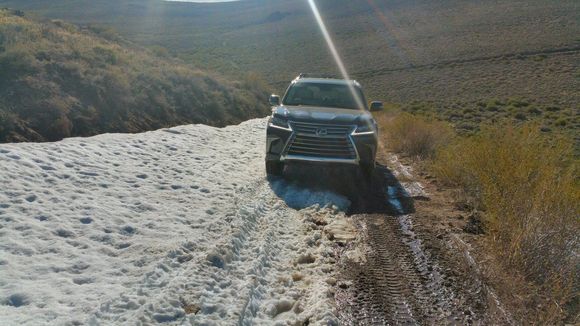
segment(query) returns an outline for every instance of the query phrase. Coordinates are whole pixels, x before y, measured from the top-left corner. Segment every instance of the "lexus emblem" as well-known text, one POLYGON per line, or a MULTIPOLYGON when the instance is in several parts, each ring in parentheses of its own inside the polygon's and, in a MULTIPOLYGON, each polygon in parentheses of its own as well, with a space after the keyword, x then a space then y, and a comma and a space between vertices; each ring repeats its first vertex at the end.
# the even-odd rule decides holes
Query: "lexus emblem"
POLYGON ((326 136, 328 134, 328 130, 325 128, 318 128, 316 131, 316 135, 319 136, 326 136))

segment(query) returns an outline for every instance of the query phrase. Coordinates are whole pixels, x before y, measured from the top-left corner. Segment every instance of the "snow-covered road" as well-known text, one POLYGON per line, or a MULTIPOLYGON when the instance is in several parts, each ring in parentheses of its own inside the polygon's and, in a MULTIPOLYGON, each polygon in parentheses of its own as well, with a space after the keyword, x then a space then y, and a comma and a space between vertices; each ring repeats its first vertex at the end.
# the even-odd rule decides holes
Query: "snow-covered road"
POLYGON ((324 230, 312 221, 324 219, 329 226, 345 219, 342 211, 350 205, 346 198, 330 192, 314 191, 278 180, 266 180, 263 165, 265 119, 258 119, 221 129, 200 125, 185 126, 134 135, 109 134, 88 138, 74 138, 55 143, 0 144, 0 325, 84 324, 99 325, 168 322, 172 324, 205 325, 291 324, 296 323, 327 324, 336 322, 331 287, 333 283, 334 259, 324 230))

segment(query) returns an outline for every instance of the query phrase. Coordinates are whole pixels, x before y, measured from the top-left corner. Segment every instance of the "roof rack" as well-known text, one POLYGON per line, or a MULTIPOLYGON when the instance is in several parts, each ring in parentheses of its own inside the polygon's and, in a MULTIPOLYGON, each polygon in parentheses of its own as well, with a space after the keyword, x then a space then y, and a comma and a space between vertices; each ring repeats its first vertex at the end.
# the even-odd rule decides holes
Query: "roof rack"
POLYGON ((295 79, 310 78, 331 79, 342 79, 336 75, 328 74, 322 74, 306 73, 302 73, 295 79))
MULTIPOLYGON (((295 82, 300 79, 306 78, 325 79, 332 79, 343 80, 343 78, 335 75, 325 74, 317 74, 305 73, 301 73, 300 75, 295 78, 293 82, 295 82)), ((357 80, 352 79, 349 81, 360 87, 360 85, 357 80)))

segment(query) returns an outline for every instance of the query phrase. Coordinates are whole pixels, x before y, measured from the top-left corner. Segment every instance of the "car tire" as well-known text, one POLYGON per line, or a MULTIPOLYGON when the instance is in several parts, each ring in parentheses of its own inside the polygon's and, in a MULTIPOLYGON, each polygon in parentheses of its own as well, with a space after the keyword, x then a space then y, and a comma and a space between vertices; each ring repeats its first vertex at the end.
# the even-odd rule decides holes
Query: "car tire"
POLYGON ((266 161, 266 173, 269 175, 281 176, 283 173, 284 165, 285 164, 279 161, 266 161))
POLYGON ((371 178, 373 174, 375 169, 375 165, 374 162, 370 162, 372 163, 360 163, 360 168, 364 176, 370 179, 371 178))

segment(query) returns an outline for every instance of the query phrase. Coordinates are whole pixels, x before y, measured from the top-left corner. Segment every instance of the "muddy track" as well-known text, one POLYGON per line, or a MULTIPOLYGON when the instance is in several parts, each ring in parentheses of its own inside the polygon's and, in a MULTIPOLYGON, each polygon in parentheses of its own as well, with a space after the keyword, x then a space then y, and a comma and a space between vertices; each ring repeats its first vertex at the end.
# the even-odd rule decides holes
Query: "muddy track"
POLYGON ((458 325, 481 324, 486 318, 486 305, 481 289, 481 283, 468 273, 463 272, 456 254, 434 235, 424 231, 414 214, 413 198, 387 168, 380 166, 375 172, 369 189, 375 196, 366 195, 355 198, 352 217, 360 235, 359 242, 348 247, 338 247, 336 254, 339 258, 339 282, 335 296, 342 325, 458 325), (355 262, 345 253, 350 250, 359 250, 365 258, 355 262), (384 210, 376 210, 382 205, 384 210))
POLYGON ((394 168, 378 165, 370 179, 347 169, 327 169, 322 171, 306 166, 295 169, 291 168, 286 171, 292 182, 307 188, 319 188, 342 194, 352 202, 348 214, 354 226, 358 231, 358 239, 353 242, 337 242, 334 255, 337 262, 337 280, 334 291, 340 325, 476 325, 497 324, 498 319, 491 315, 485 286, 480 277, 469 268, 460 249, 456 248, 449 240, 450 229, 440 233, 430 228, 428 217, 421 211, 416 211, 416 204, 431 201, 421 184, 412 177, 412 169, 402 165, 394 156, 384 158, 394 168))
POLYGON ((358 217, 360 229, 364 231, 364 241, 367 245, 366 262, 361 264, 347 263, 343 268, 344 276, 351 282, 336 294, 339 305, 346 309, 341 309, 341 320, 347 325, 382 325, 386 324, 403 325, 434 324, 471 324, 472 309, 456 302, 454 289, 445 286, 446 278, 436 263, 430 260, 419 246, 413 247, 416 237, 413 233, 404 234, 401 227, 401 218, 378 215, 363 215, 358 217))

